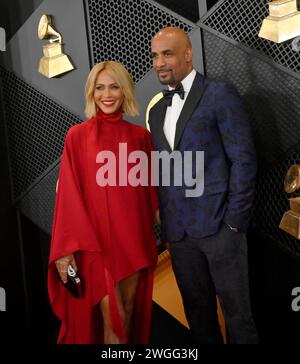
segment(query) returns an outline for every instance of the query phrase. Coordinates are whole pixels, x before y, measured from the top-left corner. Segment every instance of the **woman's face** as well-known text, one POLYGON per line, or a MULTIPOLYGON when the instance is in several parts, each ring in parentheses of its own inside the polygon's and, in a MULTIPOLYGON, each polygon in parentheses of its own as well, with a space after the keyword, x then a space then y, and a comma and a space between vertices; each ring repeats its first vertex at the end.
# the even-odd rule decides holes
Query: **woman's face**
POLYGON ((98 75, 96 79, 94 94, 94 100, 100 110, 107 114, 113 113, 117 111, 121 108, 124 99, 124 95, 120 87, 116 82, 109 74, 106 70, 102 70, 98 75))

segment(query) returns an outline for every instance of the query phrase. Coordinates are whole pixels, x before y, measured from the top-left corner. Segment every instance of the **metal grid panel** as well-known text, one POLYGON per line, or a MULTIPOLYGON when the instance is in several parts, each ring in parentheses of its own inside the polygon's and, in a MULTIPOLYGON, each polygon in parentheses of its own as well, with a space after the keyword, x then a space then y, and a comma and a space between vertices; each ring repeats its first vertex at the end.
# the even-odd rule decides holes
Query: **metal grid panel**
POLYGON ((154 224, 153 227, 154 233, 156 237, 157 241, 158 246, 161 242, 160 237, 161 229, 160 231, 160 226, 158 224, 154 224))
POLYGON ((8 135, 9 153, 10 157, 14 191, 13 190, 15 199, 23 192, 55 162, 61 156, 65 136, 69 127, 82 121, 77 117, 21 79, 14 74, 0 67, 0 74, 2 80, 4 103, 8 135))
POLYGON ((193 28, 191 26, 169 14, 151 2, 146 0, 88 0, 88 15, 90 26, 92 60, 94 64, 106 60, 116 60, 122 63, 128 70, 137 83, 151 68, 150 43, 152 37, 160 28, 168 26, 174 26, 179 27, 188 32, 193 28))
POLYGON ((284 212, 288 209, 288 197, 285 193, 283 187, 284 177, 291 164, 300 163, 300 146, 298 145, 300 138, 299 118, 300 112, 299 100, 300 92, 300 82, 283 71, 276 70, 268 63, 254 56, 249 56, 249 53, 214 35, 204 30, 204 37, 205 59, 208 77, 221 79, 235 85, 243 97, 251 115, 251 121, 255 136, 256 146, 260 168, 257 183, 257 192, 253 212, 253 224, 261 231, 271 236, 285 249, 295 255, 300 256, 300 245, 298 241, 279 229, 279 224, 284 212), (292 154, 290 150, 296 150, 292 154))
POLYGON ((185 17, 193 22, 197 22, 199 19, 199 11, 198 2, 199 0, 180 1, 168 0, 155 0, 160 4, 185 17))
POLYGON ((59 169, 60 165, 58 165, 49 173, 27 194, 20 201, 18 206, 23 214, 27 217, 34 223, 42 230, 47 233, 51 235, 52 229, 53 215, 55 203, 56 185, 59 173, 59 169))
POLYGON ((299 124, 300 106, 299 102, 300 94, 300 81, 282 71, 274 71, 274 67, 258 58, 252 56, 240 49, 204 30, 204 40, 206 71, 209 77, 221 79, 235 85, 244 97, 252 119, 260 165, 268 166, 275 162, 300 140, 300 131, 299 124))
POLYGON ((300 257, 300 242, 279 228, 280 221, 283 215, 289 208, 288 199, 297 195, 298 194, 286 194, 284 190, 284 178, 290 166, 294 164, 300 164, 300 145, 297 145, 294 152, 287 157, 280 163, 275 166, 267 173, 258 179, 256 195, 254 206, 253 225, 266 234, 269 235, 279 243, 284 249, 297 256, 300 257))
MULTIPOLYGON (((265 17, 269 14, 268 7, 269 0, 238 0, 234 1, 230 0, 220 1, 221 4, 213 13, 204 20, 204 24, 208 26, 212 29, 232 39, 259 51, 271 58, 278 64, 287 68, 294 72, 300 72, 300 64, 299 60, 300 54, 292 50, 291 42, 286 42, 281 44, 277 44, 273 42, 259 38, 258 36, 260 28, 265 17)), ((298 1, 298 6, 299 8, 300 1, 298 1)))

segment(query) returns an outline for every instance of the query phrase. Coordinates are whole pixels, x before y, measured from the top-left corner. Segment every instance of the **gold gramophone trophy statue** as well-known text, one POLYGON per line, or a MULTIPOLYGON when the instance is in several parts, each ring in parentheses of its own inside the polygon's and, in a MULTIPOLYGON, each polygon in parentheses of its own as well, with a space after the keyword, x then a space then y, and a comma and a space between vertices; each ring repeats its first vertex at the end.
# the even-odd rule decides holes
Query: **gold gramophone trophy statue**
POLYGON ((74 68, 68 56, 63 53, 62 44, 63 46, 61 34, 56 31, 52 23, 52 19, 50 15, 42 15, 39 24, 38 31, 38 35, 39 39, 45 39, 55 35, 55 38, 50 38, 49 43, 43 46, 43 50, 44 56, 40 59, 39 68, 39 72, 48 78, 52 78, 67 72, 73 70, 74 68))
POLYGON ((294 38, 300 35, 300 13, 297 8, 297 0, 274 0, 269 2, 269 16, 266 17, 263 22, 259 33, 259 37, 278 43, 281 43, 294 38))
MULTIPOLYGON (((296 238, 300 240, 300 197, 289 198, 290 210, 286 212, 283 216, 279 226, 280 228, 296 238)), ((287 193, 293 193, 297 191, 300 187, 300 165, 292 165, 288 171, 284 183, 284 188, 287 193)))

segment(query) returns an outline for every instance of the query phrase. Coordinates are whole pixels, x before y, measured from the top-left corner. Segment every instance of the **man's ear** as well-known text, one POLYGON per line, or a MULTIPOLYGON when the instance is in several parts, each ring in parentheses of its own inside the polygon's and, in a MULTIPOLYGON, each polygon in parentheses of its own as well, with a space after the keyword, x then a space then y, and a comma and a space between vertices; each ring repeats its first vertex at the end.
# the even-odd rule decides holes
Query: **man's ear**
POLYGON ((193 55, 192 48, 187 48, 185 54, 185 58, 187 62, 192 62, 193 55))

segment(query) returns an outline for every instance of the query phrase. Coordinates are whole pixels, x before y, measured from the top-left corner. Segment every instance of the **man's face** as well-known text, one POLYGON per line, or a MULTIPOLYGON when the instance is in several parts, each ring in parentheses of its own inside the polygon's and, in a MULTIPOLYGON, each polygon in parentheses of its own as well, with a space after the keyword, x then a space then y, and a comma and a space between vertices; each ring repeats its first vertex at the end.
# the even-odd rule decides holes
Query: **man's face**
POLYGON ((159 35, 158 37, 154 37, 151 44, 151 57, 152 55, 153 68, 157 74, 160 82, 165 85, 169 85, 173 88, 186 77, 191 72, 191 64, 192 52, 180 38, 173 35, 159 35))

